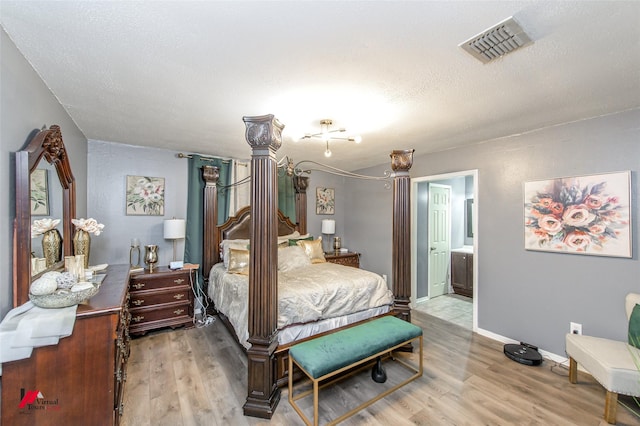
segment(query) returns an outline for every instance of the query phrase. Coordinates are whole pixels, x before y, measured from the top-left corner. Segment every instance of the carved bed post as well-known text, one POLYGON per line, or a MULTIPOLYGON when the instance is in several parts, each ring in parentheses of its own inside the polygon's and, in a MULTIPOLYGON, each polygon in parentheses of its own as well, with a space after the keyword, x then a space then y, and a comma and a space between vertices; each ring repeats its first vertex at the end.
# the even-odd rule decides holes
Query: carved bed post
POLYGON ((394 171, 393 202, 393 232, 392 241, 393 247, 392 252, 393 278, 394 308, 398 317, 406 321, 411 322, 411 314, 409 305, 411 292, 411 275, 410 212, 411 208, 410 199, 410 180, 409 171, 412 165, 414 149, 410 150, 395 150, 390 154, 392 171, 394 171))
POLYGON ((219 168, 214 166, 202 166, 202 176, 205 183, 203 198, 204 199, 203 212, 203 263, 202 268, 204 283, 205 290, 208 287, 209 273, 213 265, 219 262, 219 245, 217 227, 217 185, 219 177, 219 168))
POLYGON ((249 337, 248 342, 252 345, 248 352, 248 394, 243 409, 245 415, 263 418, 271 418, 279 402, 281 395, 280 390, 276 385, 276 362, 274 354, 278 344, 277 316, 277 168, 275 154, 281 145, 281 132, 284 126, 277 121, 272 114, 263 116, 243 117, 246 127, 246 139, 252 149, 251 168, 251 217, 248 324, 249 337))
POLYGON ((298 176, 294 176, 293 181, 295 192, 296 218, 298 226, 298 231, 303 235, 307 233, 307 197, 306 190, 308 186, 309 177, 298 176))

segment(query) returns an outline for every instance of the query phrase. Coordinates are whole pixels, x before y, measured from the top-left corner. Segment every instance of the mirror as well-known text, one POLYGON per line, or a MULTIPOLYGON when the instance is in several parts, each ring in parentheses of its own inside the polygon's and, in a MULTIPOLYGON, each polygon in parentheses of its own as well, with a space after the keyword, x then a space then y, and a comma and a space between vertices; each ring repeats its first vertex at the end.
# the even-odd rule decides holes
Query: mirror
MULTIPOLYGON (((63 198, 62 187, 58 179, 57 173, 54 166, 44 161, 39 161, 37 168, 30 173, 30 202, 31 223, 36 220, 50 219, 63 219, 63 198)), ((43 236, 41 235, 31 239, 31 254, 33 259, 39 259, 43 261, 44 256, 42 244, 43 236)), ((63 228, 62 220, 56 228, 62 236, 63 228)), ((33 269, 30 274, 34 275, 33 269)))
POLYGON ((474 235, 473 230, 473 204, 474 198, 470 198, 465 200, 465 218, 466 238, 473 238, 474 235))
MULTIPOLYGON (((63 241, 62 256, 73 254, 72 245, 72 224, 71 219, 75 217, 75 180, 73 176, 59 126, 53 124, 49 129, 39 131, 28 144, 25 150, 15 153, 16 173, 14 235, 13 294, 14 307, 21 305, 29 300, 28 294, 31 281, 31 267, 32 249, 39 245, 39 240, 34 239, 32 248, 31 229, 32 220, 49 217, 61 220, 58 227, 62 229, 62 237, 63 241), (46 176, 48 192, 47 216, 32 216, 31 179, 34 175, 34 182, 42 182, 42 173, 46 176), (36 170, 46 170, 33 175, 36 170)), ((58 269, 63 267, 63 261, 54 265, 49 269, 58 269)), ((40 209, 34 209, 34 213, 42 213, 42 205, 40 209)))

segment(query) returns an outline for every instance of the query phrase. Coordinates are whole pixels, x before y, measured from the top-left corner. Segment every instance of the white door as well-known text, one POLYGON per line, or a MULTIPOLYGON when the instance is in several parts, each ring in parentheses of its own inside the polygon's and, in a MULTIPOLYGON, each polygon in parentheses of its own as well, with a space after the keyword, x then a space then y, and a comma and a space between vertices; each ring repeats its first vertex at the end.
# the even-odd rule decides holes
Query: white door
POLYGON ((431 298, 448 293, 448 274, 450 259, 450 204, 451 186, 429 183, 428 225, 429 233, 428 277, 429 285, 429 298, 431 298))

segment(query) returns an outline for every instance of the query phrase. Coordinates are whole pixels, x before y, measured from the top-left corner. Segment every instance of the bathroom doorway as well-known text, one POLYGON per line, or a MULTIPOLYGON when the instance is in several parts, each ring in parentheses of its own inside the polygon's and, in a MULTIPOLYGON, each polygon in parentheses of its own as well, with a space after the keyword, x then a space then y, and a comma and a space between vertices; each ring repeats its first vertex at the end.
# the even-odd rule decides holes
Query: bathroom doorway
POLYGON ((471 170, 439 175, 411 178, 412 201, 412 229, 412 296, 411 300, 412 308, 422 311, 473 330, 477 329, 478 302, 477 297, 477 273, 478 257, 477 208, 478 204, 477 189, 478 185, 477 170, 471 170), (430 212, 433 202, 430 187, 439 189, 444 186, 452 188, 448 200, 449 208, 449 220, 441 220, 430 212), (430 283, 430 274, 444 270, 446 278, 443 289, 430 283), (448 241, 448 246, 443 248, 432 243, 443 239, 448 241), (446 238, 442 237, 434 238, 433 233, 441 231, 447 229, 446 238), (438 251, 437 264, 429 256, 438 251), (435 226, 434 222, 443 222, 435 226))

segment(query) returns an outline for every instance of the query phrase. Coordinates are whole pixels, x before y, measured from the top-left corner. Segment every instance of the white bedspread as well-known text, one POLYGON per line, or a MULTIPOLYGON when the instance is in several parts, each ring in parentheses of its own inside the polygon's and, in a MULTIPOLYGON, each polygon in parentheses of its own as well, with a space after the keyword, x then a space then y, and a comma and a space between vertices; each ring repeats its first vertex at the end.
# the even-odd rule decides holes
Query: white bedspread
MULTIPOLYGON (((278 272, 278 330, 295 324, 306 323, 316 323, 321 320, 362 312, 372 308, 387 307, 393 303, 393 296, 382 277, 374 273, 356 268, 329 263, 321 263, 287 272, 278 272)), ((211 269, 208 293, 216 308, 228 318, 236 331, 239 342, 248 348, 248 276, 227 273, 223 264, 217 264, 211 269)))

